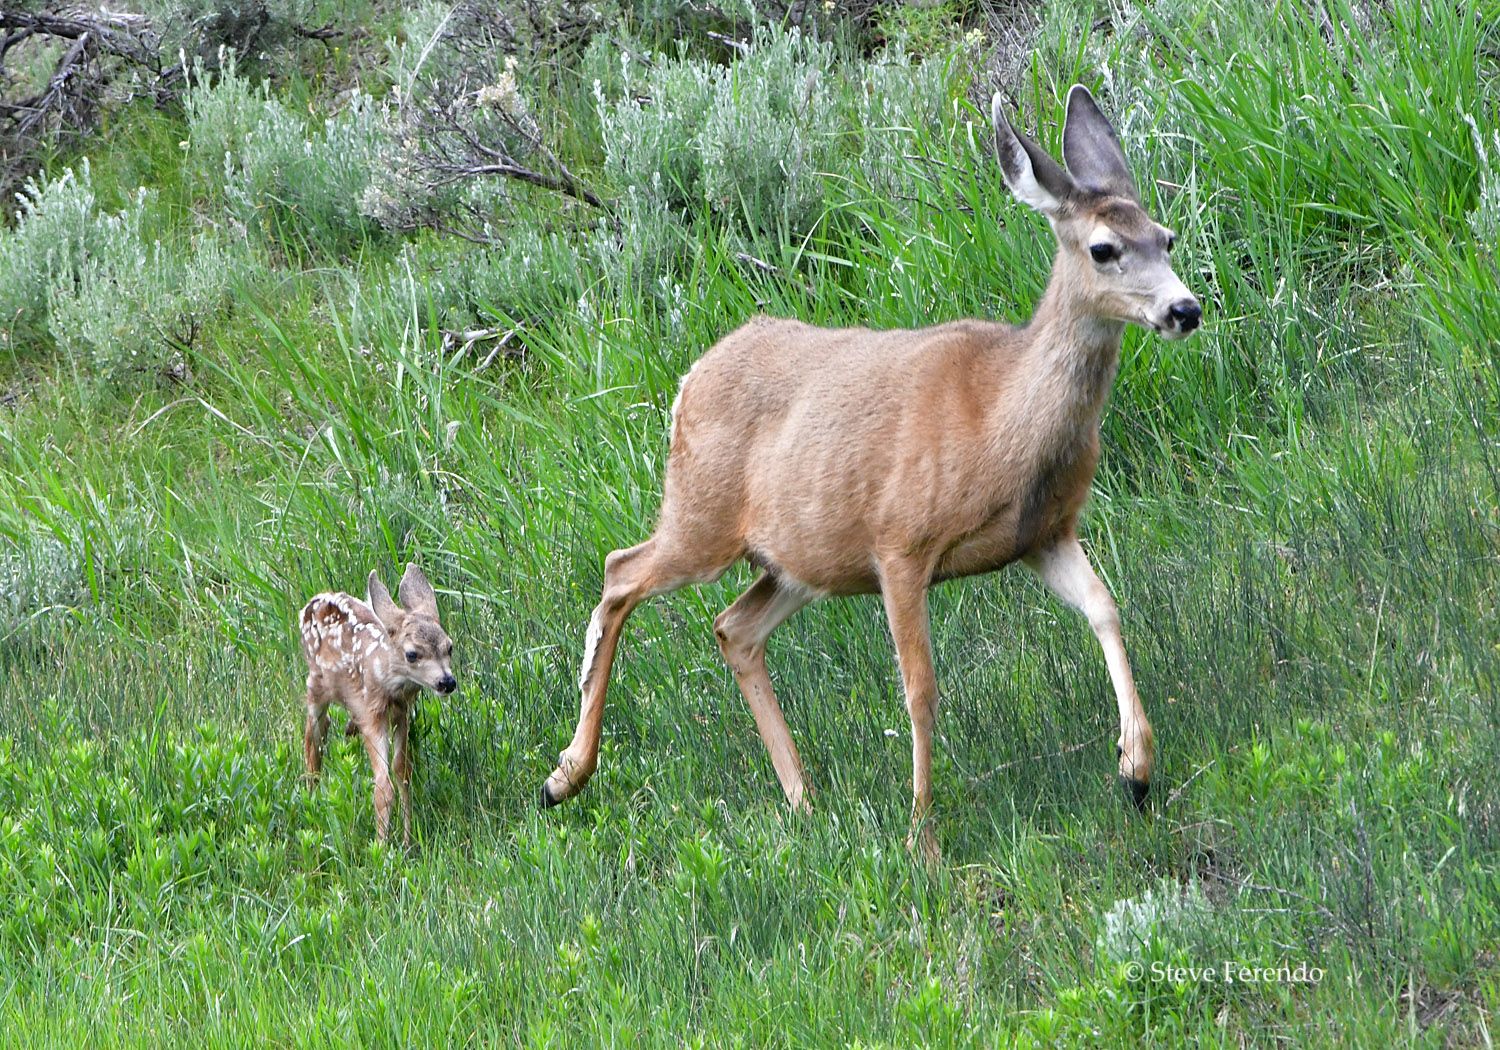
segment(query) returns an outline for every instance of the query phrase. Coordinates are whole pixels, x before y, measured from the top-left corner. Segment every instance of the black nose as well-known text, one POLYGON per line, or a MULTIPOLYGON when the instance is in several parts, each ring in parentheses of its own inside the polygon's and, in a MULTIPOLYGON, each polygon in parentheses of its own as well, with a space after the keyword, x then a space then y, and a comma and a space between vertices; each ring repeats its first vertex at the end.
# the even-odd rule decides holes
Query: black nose
POLYGON ((1200 324, 1202 313, 1200 305, 1195 299, 1187 298, 1173 303, 1169 309, 1169 316, 1181 331, 1185 333, 1193 330, 1200 324))
POLYGON ((437 684, 437 690, 443 694, 451 694, 456 688, 456 679, 451 675, 445 675, 437 684))

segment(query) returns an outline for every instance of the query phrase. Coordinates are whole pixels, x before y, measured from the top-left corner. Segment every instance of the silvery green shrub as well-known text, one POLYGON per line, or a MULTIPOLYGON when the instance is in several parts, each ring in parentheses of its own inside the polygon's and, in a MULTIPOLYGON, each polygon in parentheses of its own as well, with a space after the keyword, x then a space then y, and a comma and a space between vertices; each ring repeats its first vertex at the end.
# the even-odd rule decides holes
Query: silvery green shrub
POLYGON ((71 547, 52 536, 23 536, 16 541, 0 545, 0 637, 7 637, 55 610, 80 605, 87 599, 88 592, 82 558, 77 547, 71 547))
POLYGON ((220 308, 235 283, 244 275, 249 259, 241 253, 230 253, 210 234, 199 235, 187 252, 169 251, 148 236, 147 223, 152 194, 141 188, 116 212, 99 209, 86 159, 78 170, 66 169, 57 177, 29 181, 20 196, 13 229, 0 232, 0 308, 6 333, 49 334, 57 348, 88 371, 107 373, 123 367, 160 368, 208 315, 220 308))
MULTIPOLYGON (((914 195, 914 182, 929 176, 920 154, 926 135, 958 125, 954 110, 955 82, 965 64, 954 60, 959 56, 934 56, 916 63, 900 46, 890 46, 859 70, 852 123, 861 132, 857 164, 863 185, 885 199, 900 202, 914 195)), ((971 36, 964 41, 964 49, 978 49, 979 39, 971 36)), ((984 163, 978 155, 972 161, 984 163)))
POLYGON ((1139 961, 1144 957, 1198 948, 1210 937, 1215 919, 1213 908, 1196 879, 1182 886, 1171 878, 1162 878, 1137 897, 1116 901, 1105 914, 1095 942, 1096 953, 1101 960, 1113 963, 1139 961))
POLYGON ((604 48, 592 49, 585 62, 601 74, 594 87, 608 179, 620 195, 622 223, 648 245, 669 239, 669 234, 646 232, 655 222, 675 223, 679 214, 706 205, 734 232, 743 235, 806 235, 826 212, 837 183, 854 176, 871 190, 897 199, 910 195, 912 181, 924 175, 920 160, 914 157, 926 132, 954 123, 951 107, 962 63, 947 55, 915 62, 894 44, 873 59, 841 58, 833 45, 790 29, 763 25, 755 30, 743 53, 726 66, 686 54, 650 56, 649 63, 633 60, 628 49, 620 50, 618 73, 603 66, 604 48))
MULTIPOLYGON (((76 172, 66 168, 59 176, 28 179, 17 199, 12 228, 0 231, 0 328, 13 333, 44 327, 49 290, 57 275, 74 275, 87 255, 100 246, 102 234, 97 225, 97 210, 87 158, 76 172)), ((145 205, 141 196, 125 210, 139 212, 145 205)))
POLYGON ((48 323, 58 349, 103 375, 127 369, 160 370, 178 349, 189 344, 204 321, 223 308, 234 286, 244 280, 251 267, 245 249, 229 250, 211 233, 200 234, 183 250, 168 249, 159 241, 146 242, 138 225, 123 214, 100 216, 101 247, 86 258, 70 278, 56 281, 49 291, 48 323))
POLYGON ((1488 144, 1474 117, 1466 114, 1462 118, 1469 124, 1477 157, 1480 182, 1478 195, 1473 209, 1468 216, 1477 243, 1492 249, 1500 237, 1500 131, 1494 131, 1488 144))
MULTIPOLYGON (((824 179, 836 157, 837 144, 832 134, 830 78, 835 74, 832 45, 802 35, 797 29, 759 27, 741 58, 725 67, 698 57, 657 55, 634 79, 640 86, 611 101, 600 90, 597 105, 606 156, 605 172, 614 184, 647 195, 653 208, 685 209, 704 203, 727 221, 752 233, 771 233, 784 228, 802 234, 815 223, 823 208, 824 179)), ((628 52, 623 52, 624 83, 632 83, 628 52)))
POLYGON ((195 64, 184 99, 188 122, 187 154, 192 175, 207 193, 222 200, 237 223, 259 237, 273 237, 280 221, 296 228, 298 235, 330 247, 341 238, 360 235, 368 226, 360 210, 377 156, 386 145, 386 130, 379 107, 363 92, 351 92, 340 111, 313 126, 261 86, 252 85, 239 71, 232 55, 224 55, 217 73, 208 73, 201 63, 195 64))
POLYGON ((670 196, 663 188, 661 175, 653 174, 647 184, 627 186, 616 202, 617 217, 615 222, 600 221, 587 247, 608 287, 619 293, 631 288, 650 291, 685 262, 689 251, 688 230, 669 203, 670 196))
POLYGON ((519 323, 543 316, 564 304, 575 302, 583 294, 585 283, 575 249, 566 239, 554 233, 543 232, 530 225, 517 226, 500 245, 468 255, 462 274, 464 295, 478 317, 496 317, 519 323))

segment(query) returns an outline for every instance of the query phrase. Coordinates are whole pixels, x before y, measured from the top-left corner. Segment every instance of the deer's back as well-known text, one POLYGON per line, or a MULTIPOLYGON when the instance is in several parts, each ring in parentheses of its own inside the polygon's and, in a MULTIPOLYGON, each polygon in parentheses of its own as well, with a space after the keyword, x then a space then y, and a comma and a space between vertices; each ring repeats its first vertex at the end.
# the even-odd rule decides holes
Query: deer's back
POLYGON ((966 320, 920 330, 824 329, 793 321, 758 318, 727 336, 705 354, 686 377, 674 412, 673 437, 664 495, 663 526, 702 539, 733 535, 748 556, 820 590, 843 594, 878 589, 875 565, 880 552, 892 548, 958 552, 938 571, 948 576, 984 570, 1023 554, 1016 532, 1033 489, 1034 464, 1055 457, 1046 425, 1003 426, 1006 415, 1035 420, 1017 411, 1016 361, 1023 344, 1011 326, 966 320))
POLYGON ((356 718, 374 714, 399 697, 387 697, 379 687, 393 657, 384 626, 364 601, 343 592, 326 592, 315 596, 301 610, 299 622, 303 651, 309 668, 308 687, 325 701, 345 706, 356 718))

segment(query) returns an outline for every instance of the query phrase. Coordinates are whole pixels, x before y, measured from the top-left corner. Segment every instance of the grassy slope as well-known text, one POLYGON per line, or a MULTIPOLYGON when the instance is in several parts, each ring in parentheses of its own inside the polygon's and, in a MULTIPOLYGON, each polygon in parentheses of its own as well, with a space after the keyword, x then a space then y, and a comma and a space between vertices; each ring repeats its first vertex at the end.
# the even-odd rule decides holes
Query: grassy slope
MULTIPOLYGON (((1494 36, 1472 10, 1399 25, 1392 51, 1323 48, 1317 24, 1287 16, 1268 37, 1251 6, 1221 6, 1214 29, 1174 21, 1160 37, 1158 93, 1195 144, 1126 141, 1139 171, 1186 187, 1159 206, 1184 239, 1182 271, 1212 302, 1208 330, 1185 345, 1129 337, 1087 541, 1124 611, 1128 643, 1159 740, 1161 789, 1146 820, 1128 814, 1110 787, 1113 703, 1094 639, 1019 572, 943 586, 933 597, 933 633, 945 698, 936 776, 943 868, 928 872, 903 852, 909 755, 899 686, 875 600, 811 607, 775 636, 770 662, 819 797, 813 818, 792 819, 707 626, 749 574, 652 604, 631 620, 613 692, 600 774, 578 803, 540 815, 533 794, 573 725, 575 667, 604 552, 644 536, 652 519, 675 378, 713 339, 759 307, 828 323, 911 324, 974 313, 1024 314, 1046 270, 1046 230, 1008 203, 994 171, 940 170, 902 210, 853 192, 813 260, 786 281, 741 266, 705 216, 679 317, 639 290, 599 295, 590 314, 565 301, 527 335, 527 360, 485 368, 443 355, 416 281, 410 306, 376 303, 392 246, 262 288, 204 343, 190 387, 82 387, 44 358, 18 358, 28 400, 4 418, 6 532, 58 535, 87 586, 70 613, 41 615, 0 641, 0 1029, 19 1044, 183 1041, 628 1043, 1069 1042, 1481 1042, 1498 999, 1497 597, 1493 262, 1463 224, 1477 177, 1446 100, 1493 116, 1494 36), (409 854, 372 848, 363 752, 339 739, 318 797, 298 787, 298 674, 290 616, 305 594, 417 557, 444 589, 445 620, 460 646, 461 696, 425 704, 418 721, 417 846, 409 854), (1215 911, 1208 927, 1164 932, 1138 959, 1323 967, 1319 985, 1140 981, 1095 949, 1106 911, 1163 879, 1200 880, 1215 911)), ((1045 30, 1026 102, 1052 114, 1062 86, 1127 46, 1108 33, 1080 53, 1057 15, 1045 30)), ((177 135, 161 126, 141 133, 162 180, 177 135)), ((939 134, 922 148, 957 161, 966 153, 939 134)), ((796 247, 768 243, 756 254, 789 263, 796 247)))

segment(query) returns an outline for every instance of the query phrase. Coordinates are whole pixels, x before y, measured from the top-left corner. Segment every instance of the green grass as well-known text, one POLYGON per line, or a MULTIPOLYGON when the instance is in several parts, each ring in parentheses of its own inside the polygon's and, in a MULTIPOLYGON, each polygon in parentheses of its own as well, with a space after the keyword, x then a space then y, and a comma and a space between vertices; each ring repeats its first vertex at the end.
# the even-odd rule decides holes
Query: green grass
MULTIPOLYGON (((943 694, 935 775, 942 866, 930 870, 904 851, 911 757, 899 682, 877 599, 816 604, 775 635, 769 661, 817 796, 813 816, 788 814, 752 721, 715 649, 709 622, 752 574, 650 603, 630 620, 612 690, 599 773, 579 800, 543 814, 534 797, 577 717, 576 669, 605 554, 649 533, 659 493, 667 412, 681 372, 719 336, 759 309, 828 324, 909 325, 973 314, 1022 317, 1043 285, 1051 246, 1044 224, 1013 203, 963 126, 917 130, 915 199, 888 201, 848 178, 811 236, 748 245, 782 273, 747 266, 708 211, 688 217, 677 302, 647 282, 617 282, 559 251, 537 265, 579 271, 524 303, 480 303, 486 317, 524 321, 520 360, 455 354, 426 283, 439 267, 467 265, 462 247, 428 238, 410 271, 388 237, 341 258, 288 226, 273 231, 275 264, 198 340, 188 381, 91 380, 37 345, 0 361, 21 400, 0 412, 0 528, 11 586, 0 648, 0 1026, 14 1045, 296 1044, 759 1045, 1487 1045, 1500 1001, 1500 635, 1500 460, 1495 456, 1500 275, 1467 221, 1483 177, 1462 112, 1495 126, 1500 65, 1494 5, 1326 5, 1332 36, 1300 6, 1219 2, 1203 17, 1166 6, 1074 39, 1096 16, 1086 4, 1052 10, 1018 95, 1050 144, 1066 84, 1112 75, 1127 149, 1158 218, 1180 232, 1178 270, 1208 306, 1206 330, 1189 342, 1128 336, 1084 534, 1114 594, 1159 750, 1158 787, 1141 818, 1113 790, 1114 701, 1096 641, 1021 570, 941 586, 932 595, 933 638, 943 694), (426 566, 456 645, 457 696, 424 699, 416 722, 415 846, 375 847, 363 749, 335 733, 322 789, 300 786, 300 665, 292 618, 306 596, 409 561, 426 566), (1210 922, 1159 920, 1136 950, 1105 948, 1111 910, 1161 886, 1200 885, 1210 922), (1222 968, 1224 963, 1319 968, 1320 982, 1152 980, 1151 964, 1222 968)), ((139 148, 94 160, 104 194, 145 182, 163 187, 163 229, 186 231, 197 207, 170 115, 123 119, 110 138, 139 148)), ((598 164, 593 130, 579 130, 575 167, 598 164)), ((548 202, 528 198, 516 221, 549 223, 548 202)))

